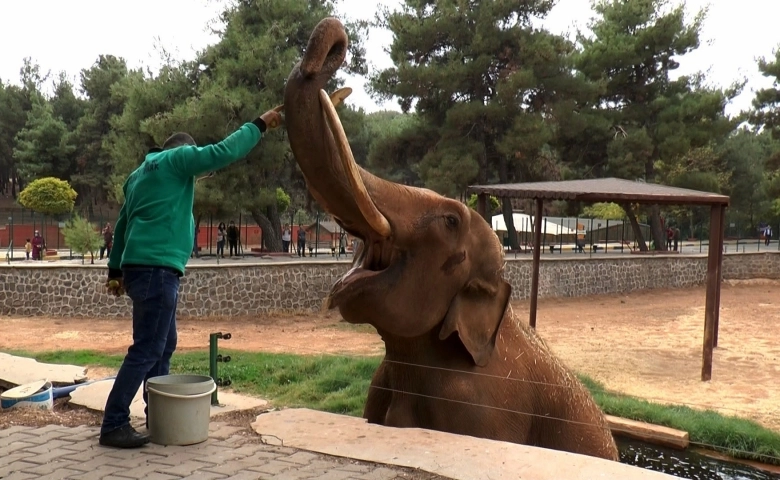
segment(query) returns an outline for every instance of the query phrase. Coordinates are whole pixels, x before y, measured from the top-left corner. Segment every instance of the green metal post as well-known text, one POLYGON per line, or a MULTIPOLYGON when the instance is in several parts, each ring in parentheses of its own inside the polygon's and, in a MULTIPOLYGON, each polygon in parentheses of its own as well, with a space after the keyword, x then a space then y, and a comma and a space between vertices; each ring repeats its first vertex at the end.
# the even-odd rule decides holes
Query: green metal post
MULTIPOLYGON (((209 365, 210 375, 218 387, 217 354, 218 356, 218 339, 221 333, 212 333, 209 337, 209 365)), ((218 405, 218 393, 216 387, 211 396, 211 405, 218 405)))

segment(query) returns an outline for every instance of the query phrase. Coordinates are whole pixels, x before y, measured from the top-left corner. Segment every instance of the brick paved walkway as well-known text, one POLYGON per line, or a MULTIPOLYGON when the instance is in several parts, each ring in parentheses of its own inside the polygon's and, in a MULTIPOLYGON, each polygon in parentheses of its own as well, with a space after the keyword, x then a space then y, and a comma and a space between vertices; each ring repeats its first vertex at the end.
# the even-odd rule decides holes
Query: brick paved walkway
POLYGON ((41 428, 16 426, 0 431, 0 480, 50 479, 119 480, 137 479, 152 480, 179 479, 207 480, 218 479, 242 480, 263 479, 383 480, 398 479, 423 479, 430 480, 442 478, 427 473, 367 464, 346 459, 325 456, 283 447, 264 445, 258 442, 258 438, 236 433, 241 429, 212 421, 209 441, 188 447, 171 446, 167 447, 150 444, 140 449, 124 450, 101 447, 97 442, 98 429, 94 427, 66 427, 50 425, 41 428))

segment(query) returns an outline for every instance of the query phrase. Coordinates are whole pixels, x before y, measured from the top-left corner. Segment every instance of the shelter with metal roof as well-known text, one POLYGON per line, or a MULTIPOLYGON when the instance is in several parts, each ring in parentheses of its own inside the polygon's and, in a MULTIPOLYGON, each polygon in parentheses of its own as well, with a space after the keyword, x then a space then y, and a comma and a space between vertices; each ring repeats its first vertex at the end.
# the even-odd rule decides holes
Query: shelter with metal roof
MULTIPOLYGON (((566 181, 470 186, 466 192, 478 195, 477 211, 490 223, 487 213, 488 196, 533 200, 537 203, 535 218, 542 218, 544 201, 564 200, 589 203, 606 202, 654 205, 693 205, 710 207, 710 237, 708 253, 707 279, 703 353, 701 380, 707 381, 711 380, 713 348, 717 346, 725 219, 725 210, 729 204, 729 197, 724 195, 617 178, 605 178, 566 181)), ((534 224, 533 259, 529 323, 532 328, 536 327, 542 226, 540 221, 534 224)))

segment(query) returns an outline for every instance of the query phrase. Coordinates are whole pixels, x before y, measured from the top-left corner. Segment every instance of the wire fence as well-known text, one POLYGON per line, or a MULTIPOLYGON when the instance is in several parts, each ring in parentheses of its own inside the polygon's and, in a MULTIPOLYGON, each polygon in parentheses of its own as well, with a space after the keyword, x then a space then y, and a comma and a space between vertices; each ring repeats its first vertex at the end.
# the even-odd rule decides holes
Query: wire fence
MULTIPOLYGON (((383 359, 385 363, 426 370, 430 372, 421 374, 418 378, 425 379, 424 384, 429 385, 436 382, 434 375, 443 372, 460 375, 468 379, 477 377, 488 378, 504 382, 516 382, 529 385, 558 388, 566 390, 580 389, 578 385, 545 382, 513 377, 511 371, 506 375, 498 375, 411 362, 383 359)), ((548 420, 559 421, 563 423, 599 428, 603 425, 552 416, 547 414, 523 411, 507 407, 473 402, 440 395, 435 395, 418 391, 404 390, 371 384, 369 388, 373 389, 466 406, 548 420)), ((704 411, 730 411, 736 416, 746 414, 774 419, 780 418, 780 413, 761 410, 739 409, 687 402, 676 400, 672 401, 663 398, 642 396, 642 400, 652 401, 668 405, 681 406, 704 411)), ((689 439, 690 445, 733 454, 737 453, 746 457, 780 465, 780 457, 770 454, 753 452, 737 448, 728 448, 699 441, 695 439, 689 439)), ((338 353, 328 353, 300 345, 291 346, 274 340, 274 347, 284 349, 289 352, 301 351, 323 357, 344 357, 358 359, 365 359, 364 355, 338 353)), ((603 394, 628 399, 636 397, 603 389, 590 389, 591 394, 603 394)), ((662 441, 668 441, 668 437, 652 432, 642 432, 645 438, 662 441)), ((458 381, 451 381, 447 384, 458 384, 458 381)), ((500 387, 497 391, 507 391, 500 387)))
MULTIPOLYGON (((222 216, 202 215, 196 225, 192 256, 205 257, 217 256, 218 247, 230 256, 239 257, 263 252, 263 231, 248 212, 238 211, 234 214, 222 216), (222 244, 218 243, 220 227, 226 229, 232 221, 239 231, 233 250, 229 240, 224 238, 222 244)), ((296 254, 300 256, 344 256, 354 251, 354 239, 348 238, 345 231, 320 212, 316 212, 310 222, 308 217, 297 216, 298 224, 294 223, 293 215, 282 219, 282 225, 290 225, 291 240, 283 243, 287 253, 296 254), (304 230, 306 239, 302 242, 297 241, 298 230, 304 230)), ((67 223, 74 215, 48 216, 42 215, 26 209, 15 208, 0 211, 0 249, 8 250, 12 254, 14 250, 22 250, 26 242, 38 232, 44 239, 47 249, 66 250, 70 249, 65 240, 64 230, 67 223)), ((101 230, 106 224, 115 225, 119 214, 101 211, 90 216, 86 216, 95 226, 96 230, 101 230)))
MULTIPOLYGON (((638 241, 629 222, 625 221, 579 217, 562 217, 544 216, 542 220, 542 254, 599 254, 630 253, 639 249, 638 241)), ((281 226, 288 225, 291 230, 291 240, 285 243, 287 252, 301 256, 343 256, 354 250, 353 239, 324 213, 318 212, 305 218, 287 211, 281 218, 281 226), (306 230, 306 240, 302 246, 297 240, 297 232, 302 229, 306 230)), ((37 231, 45 238, 47 248, 61 250, 68 249, 62 230, 72 215, 54 217, 37 214, 30 210, 16 207, 9 209, 0 209, 0 248, 22 248, 27 240, 37 231)), ((261 252, 264 233, 248 212, 237 210, 235 214, 221 217, 201 214, 193 247, 194 255, 216 256, 219 224, 234 221, 240 232, 236 249, 240 256, 261 252)), ((750 253, 772 251, 780 251, 780 223, 776 227, 763 222, 727 221, 725 227, 724 253, 750 253)), ((707 253, 709 244, 709 227, 707 221, 697 224, 680 226, 678 234, 665 238, 667 251, 687 254, 707 253)), ((529 217, 514 221, 519 249, 512 249, 503 223, 492 225, 508 253, 517 255, 532 252, 533 224, 529 217)), ((114 226, 119 214, 102 208, 86 216, 99 230, 108 223, 114 226)), ((655 249, 649 225, 640 224, 639 228, 650 250, 655 249)))

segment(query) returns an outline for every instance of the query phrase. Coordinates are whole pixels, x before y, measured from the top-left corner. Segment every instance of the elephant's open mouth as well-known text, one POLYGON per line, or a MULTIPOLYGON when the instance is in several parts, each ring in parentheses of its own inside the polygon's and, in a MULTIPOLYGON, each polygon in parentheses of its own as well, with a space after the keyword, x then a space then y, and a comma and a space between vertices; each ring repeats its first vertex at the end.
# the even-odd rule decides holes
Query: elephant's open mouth
POLYGON ((350 299, 376 285, 373 281, 378 279, 380 275, 387 272, 392 264, 392 248, 388 248, 380 242, 374 243, 366 242, 357 255, 351 269, 332 286, 327 308, 332 309, 344 304, 350 299))

